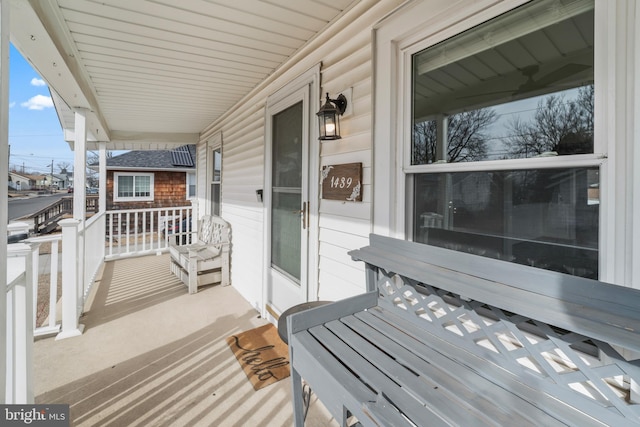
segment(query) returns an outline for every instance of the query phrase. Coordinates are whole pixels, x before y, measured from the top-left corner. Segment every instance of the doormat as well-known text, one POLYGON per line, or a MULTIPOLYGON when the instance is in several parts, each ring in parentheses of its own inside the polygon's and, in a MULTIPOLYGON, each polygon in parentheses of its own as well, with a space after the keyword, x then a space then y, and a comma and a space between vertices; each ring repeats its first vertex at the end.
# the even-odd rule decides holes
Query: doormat
POLYGON ((290 374, 288 354, 288 347, 280 338, 276 328, 271 323, 263 326, 228 337, 227 342, 255 390, 265 387, 289 376, 290 374))

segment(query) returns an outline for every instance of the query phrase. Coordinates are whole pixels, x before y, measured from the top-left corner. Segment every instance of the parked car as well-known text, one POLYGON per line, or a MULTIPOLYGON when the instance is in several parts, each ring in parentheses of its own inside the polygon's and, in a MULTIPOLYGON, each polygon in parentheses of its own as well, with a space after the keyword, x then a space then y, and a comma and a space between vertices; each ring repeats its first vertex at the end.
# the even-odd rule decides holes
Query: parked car
MULTIPOLYGON (((168 234, 170 235, 175 234, 179 234, 182 230, 182 245, 189 244, 191 243, 191 232, 195 231, 188 228, 191 223, 191 217, 186 217, 181 222, 175 221, 173 225, 168 228, 168 234)), ((176 244, 180 244, 179 236, 175 236, 175 240, 176 244)))
POLYGON ((98 188, 92 187, 91 188, 87 188, 86 193, 87 194, 98 194, 98 188))
POLYGON ((67 192, 68 193, 73 193, 74 191, 73 187, 68 187, 67 192))

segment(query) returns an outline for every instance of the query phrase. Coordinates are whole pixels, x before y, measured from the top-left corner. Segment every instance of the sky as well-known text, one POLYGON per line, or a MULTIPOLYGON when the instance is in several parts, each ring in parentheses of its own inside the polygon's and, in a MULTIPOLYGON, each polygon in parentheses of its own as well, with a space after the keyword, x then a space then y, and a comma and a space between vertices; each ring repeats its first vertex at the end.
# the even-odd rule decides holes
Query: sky
POLYGON ((50 172, 52 160, 54 173, 60 172, 58 165, 66 163, 73 167, 74 155, 69 146, 63 139, 63 132, 54 107, 47 84, 22 56, 12 44, 10 50, 9 85, 9 124, 10 168, 14 167, 20 172, 24 166, 25 172, 42 173, 50 172))

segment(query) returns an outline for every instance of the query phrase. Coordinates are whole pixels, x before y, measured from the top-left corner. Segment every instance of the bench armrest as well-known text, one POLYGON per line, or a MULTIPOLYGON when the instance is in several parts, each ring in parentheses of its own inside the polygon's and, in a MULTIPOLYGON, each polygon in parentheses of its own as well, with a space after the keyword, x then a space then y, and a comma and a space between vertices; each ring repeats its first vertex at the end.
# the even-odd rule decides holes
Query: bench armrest
POLYGON ((367 292, 367 293, 337 301, 332 303, 307 310, 303 312, 293 314, 287 318, 287 326, 289 343, 291 335, 297 332, 308 329, 317 325, 376 306, 378 301, 377 292, 367 292))

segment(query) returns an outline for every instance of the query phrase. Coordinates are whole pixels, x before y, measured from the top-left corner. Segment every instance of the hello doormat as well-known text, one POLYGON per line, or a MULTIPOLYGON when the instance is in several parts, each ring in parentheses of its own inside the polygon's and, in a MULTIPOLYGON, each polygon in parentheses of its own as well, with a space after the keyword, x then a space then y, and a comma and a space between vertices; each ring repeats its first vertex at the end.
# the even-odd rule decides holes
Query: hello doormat
POLYGON ((255 390, 260 389, 290 376, 288 353, 288 347, 280 338, 276 328, 271 323, 263 326, 228 337, 227 342, 255 390))

